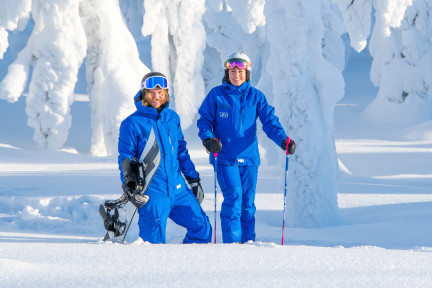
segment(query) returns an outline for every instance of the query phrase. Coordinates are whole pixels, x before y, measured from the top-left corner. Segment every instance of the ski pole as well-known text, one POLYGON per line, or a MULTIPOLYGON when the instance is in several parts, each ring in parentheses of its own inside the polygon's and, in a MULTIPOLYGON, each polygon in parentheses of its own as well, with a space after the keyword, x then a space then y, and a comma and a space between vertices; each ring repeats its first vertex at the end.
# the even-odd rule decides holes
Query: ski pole
POLYGON ((214 244, 216 244, 216 221, 217 214, 216 210, 217 204, 217 161, 218 153, 214 153, 215 160, 214 171, 214 176, 215 194, 215 199, 214 216, 214 244))
POLYGON ((287 138, 286 151, 286 158, 285 177, 285 182, 284 197, 283 216, 282 232, 282 236, 281 245, 283 245, 284 241, 284 235, 285 219, 286 201, 287 187, 288 169, 289 157, 289 153, 288 148, 290 141, 290 137, 287 138))

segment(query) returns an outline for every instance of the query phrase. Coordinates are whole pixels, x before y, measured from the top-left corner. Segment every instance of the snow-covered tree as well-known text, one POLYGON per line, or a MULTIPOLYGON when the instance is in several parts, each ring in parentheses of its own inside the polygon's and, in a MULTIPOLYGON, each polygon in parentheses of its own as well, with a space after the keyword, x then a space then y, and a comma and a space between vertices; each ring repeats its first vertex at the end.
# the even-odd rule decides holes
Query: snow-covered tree
POLYGON ((340 71, 343 71, 345 68, 347 56, 344 54, 347 50, 347 45, 344 40, 343 36, 345 36, 346 29, 344 25, 342 16, 339 9, 337 9, 337 6, 333 4, 328 1, 322 1, 322 19, 324 27, 324 33, 322 41, 322 51, 323 57, 333 65, 340 71))
POLYGON ((369 50, 373 59, 371 71, 371 79, 374 85, 380 88, 375 100, 369 105, 364 114, 370 119, 381 122, 404 124, 412 124, 432 119, 431 109, 432 105, 431 97, 432 93, 430 88, 432 84, 430 69, 432 62, 431 54, 432 46, 431 36, 432 32, 431 2, 424 0, 332 0, 337 2, 344 16, 344 20, 351 40, 351 45, 358 51, 363 49, 369 36, 370 16, 372 8, 374 8, 376 22, 374 26, 369 45, 369 50))
POLYGON ((265 0, 227 0, 227 4, 231 7, 233 16, 241 26, 244 32, 250 34, 255 32, 256 28, 260 26, 265 26, 264 8, 265 0))
POLYGON ((8 47, 8 33, 4 27, 0 27, 0 60, 3 56, 3 55, 6 51, 8 47))
POLYGON ((41 147, 49 149, 58 149, 66 142, 69 129, 71 125, 70 106, 73 101, 73 94, 79 68, 87 52, 86 63, 87 81, 92 111, 92 127, 93 131, 91 152, 95 155, 109 155, 116 151, 119 127, 122 120, 134 110, 132 99, 139 87, 141 77, 148 70, 140 61, 135 42, 124 22, 117 1, 113 0, 106 1, 90 0, 51 0, 29 1, 19 0, 12 5, 3 3, 1 12, 0 47, 2 52, 7 46, 7 36, 3 28, 10 30, 23 29, 30 16, 35 24, 26 46, 18 55, 17 59, 9 66, 8 72, 1 84, 0 97, 14 103, 22 95, 28 81, 29 72, 32 67, 32 77, 30 81, 26 110, 28 117, 28 125, 35 130, 34 139, 41 147))
POLYGON ((375 5, 376 10, 375 15, 376 20, 369 45, 369 50, 371 55, 374 59, 372 63, 371 75, 371 79, 375 86, 379 86, 379 80, 381 77, 382 68, 393 58, 394 49, 394 45, 389 37, 390 37, 392 29, 399 27, 406 9, 411 4, 412 0, 378 0, 375 5))
POLYGON ((138 51, 134 40, 123 20, 118 3, 114 0, 85 0, 81 2, 80 12, 88 43, 86 62, 86 75, 91 107, 92 142, 91 151, 93 155, 105 156, 114 154, 117 150, 119 128, 122 120, 136 109, 133 104, 133 97, 139 89, 141 77, 149 71, 139 59, 138 51))
POLYGON ((220 85, 224 75, 223 68, 223 61, 231 54, 237 52, 242 52, 247 54, 250 58, 252 62, 251 83, 255 85, 260 81, 261 75, 261 67, 262 59, 266 58, 265 48, 267 44, 265 37, 265 17, 263 13, 264 5, 264 1, 218 0, 220 1, 207 0, 206 6, 207 8, 204 19, 205 24, 207 31, 207 44, 204 74, 207 92, 216 85, 220 85))
MULTIPOLYGON (((298 148, 292 159, 289 175, 289 188, 287 199, 288 223, 293 226, 305 226, 310 227, 334 224, 339 217, 337 201, 336 180, 338 168, 333 131, 333 111, 335 103, 344 96, 344 84, 341 72, 324 58, 323 44, 333 45, 324 39, 326 34, 323 18, 323 11, 329 15, 330 10, 328 1, 281 1, 266 1, 265 11, 267 26, 267 36, 270 43, 270 55, 265 67, 267 73, 271 75, 274 97, 274 104, 277 108, 282 123, 287 132, 296 142, 298 148)), ((344 50, 343 45, 334 44, 335 49, 339 47, 339 54, 343 54, 344 50)), ((343 31, 343 28, 337 27, 336 31, 343 31)), ((340 37, 338 42, 342 41, 340 37)))
MULTIPOLYGON (((3 7, 0 10, 0 59, 2 59, 3 55, 6 51, 9 45, 8 40, 8 34, 7 30, 12 31, 17 30, 23 30, 27 22, 30 17, 31 7, 31 0, 18 0, 14 1, 14 5, 11 5, 10 0, 0 0, 0 7, 3 7)), ((13 101, 13 98, 8 100, 13 101)))
POLYGON ((58 149, 65 143, 71 123, 70 106, 73 101, 73 92, 77 77, 78 70, 85 56, 85 35, 80 22, 78 2, 73 0, 54 1, 50 0, 42 0, 32 3, 31 15, 36 24, 26 46, 19 54, 18 57, 10 67, 7 75, 2 82, 1 86, 2 96, 10 101, 16 101, 23 91, 27 82, 29 67, 33 66, 33 72, 28 94, 26 111, 28 115, 28 125, 34 129, 34 139, 40 146, 51 149, 58 149))
POLYGON ((350 43, 353 48, 358 52, 362 51, 367 45, 367 40, 370 34, 371 28, 371 22, 372 4, 373 0, 331 0, 337 4, 341 12, 342 12, 345 26, 350 38, 350 43))
MULTIPOLYGON (((24 0, 16 2, 16 6, 6 4, 6 0, 0 0, 1 7, 5 7, 7 9, 1 9, 0 20, 0 52, 2 56, 9 46, 8 39, 8 33, 5 29, 12 31, 17 30, 23 30, 26 25, 31 14, 31 0, 26 1, 24 0)), ((21 95, 25 87, 28 76, 28 70, 30 63, 30 59, 28 59, 28 53, 21 53, 12 65, 8 67, 9 74, 3 79, 0 85, 0 98, 8 101, 9 102, 16 102, 21 95)))
MULTIPOLYGON (((379 89, 377 97, 373 103, 368 107, 366 113, 369 117, 384 122, 407 124, 415 124, 432 119, 432 73, 431 69, 432 65, 432 2, 424 0, 415 0, 411 1, 404 1, 394 9, 399 21, 391 23, 376 25, 370 45, 370 51, 374 59, 372 64, 371 77, 372 81, 379 89), (388 113, 379 113, 386 110, 388 113)), ((380 14, 390 13, 387 11, 380 14)))
POLYGON ((120 0, 119 3, 125 22, 129 30, 137 42, 142 41, 143 37, 142 32, 144 9, 144 2, 146 1, 140 0, 120 0))
POLYGON ((204 82, 202 74, 202 68, 204 61, 203 53, 205 48, 205 30, 202 20, 205 9, 205 0, 148 0, 144 2, 145 15, 144 13, 142 32, 144 36, 151 35, 151 46, 152 70, 164 73, 169 79, 173 107, 180 116, 182 121, 182 127, 186 128, 192 125, 193 119, 204 96, 204 82))

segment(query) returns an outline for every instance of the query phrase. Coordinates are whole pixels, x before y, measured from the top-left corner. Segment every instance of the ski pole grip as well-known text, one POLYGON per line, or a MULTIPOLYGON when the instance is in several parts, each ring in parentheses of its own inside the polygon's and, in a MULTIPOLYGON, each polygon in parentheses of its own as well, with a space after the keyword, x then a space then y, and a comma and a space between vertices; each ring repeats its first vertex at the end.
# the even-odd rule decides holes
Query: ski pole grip
POLYGON ((290 141, 290 137, 287 137, 286 149, 285 152, 286 150, 286 155, 289 155, 288 146, 289 148, 290 141))

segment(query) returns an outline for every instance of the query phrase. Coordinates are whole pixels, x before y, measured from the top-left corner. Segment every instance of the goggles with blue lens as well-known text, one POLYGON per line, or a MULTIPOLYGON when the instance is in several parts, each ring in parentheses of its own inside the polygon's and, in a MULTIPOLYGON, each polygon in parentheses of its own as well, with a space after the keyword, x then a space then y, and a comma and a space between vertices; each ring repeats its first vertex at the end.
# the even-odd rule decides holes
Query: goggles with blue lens
POLYGON ((141 90, 146 89, 153 89, 157 87, 158 86, 162 89, 168 89, 168 82, 166 78, 162 76, 155 76, 145 79, 141 84, 141 90))

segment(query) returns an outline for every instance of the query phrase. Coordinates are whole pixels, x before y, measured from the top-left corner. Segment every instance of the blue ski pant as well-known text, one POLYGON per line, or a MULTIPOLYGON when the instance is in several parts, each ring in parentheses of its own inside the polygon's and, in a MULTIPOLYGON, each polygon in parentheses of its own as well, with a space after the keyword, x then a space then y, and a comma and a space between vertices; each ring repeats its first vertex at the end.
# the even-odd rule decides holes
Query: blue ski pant
POLYGON ((175 223, 187 229, 187 232, 182 243, 207 243, 211 242, 212 228, 208 218, 192 192, 187 188, 177 192, 173 197, 166 196, 156 197, 150 197, 148 202, 138 210, 139 214, 139 219, 138 223, 140 232, 139 235, 143 240, 152 243, 166 243, 166 230, 168 217, 175 223))
POLYGON ((239 242, 243 243, 249 240, 255 241, 255 215, 256 209, 255 204, 254 205, 258 170, 258 166, 232 166, 218 165, 217 170, 217 177, 224 199, 222 204, 220 216, 221 220, 222 236, 224 243, 230 243, 239 242))

